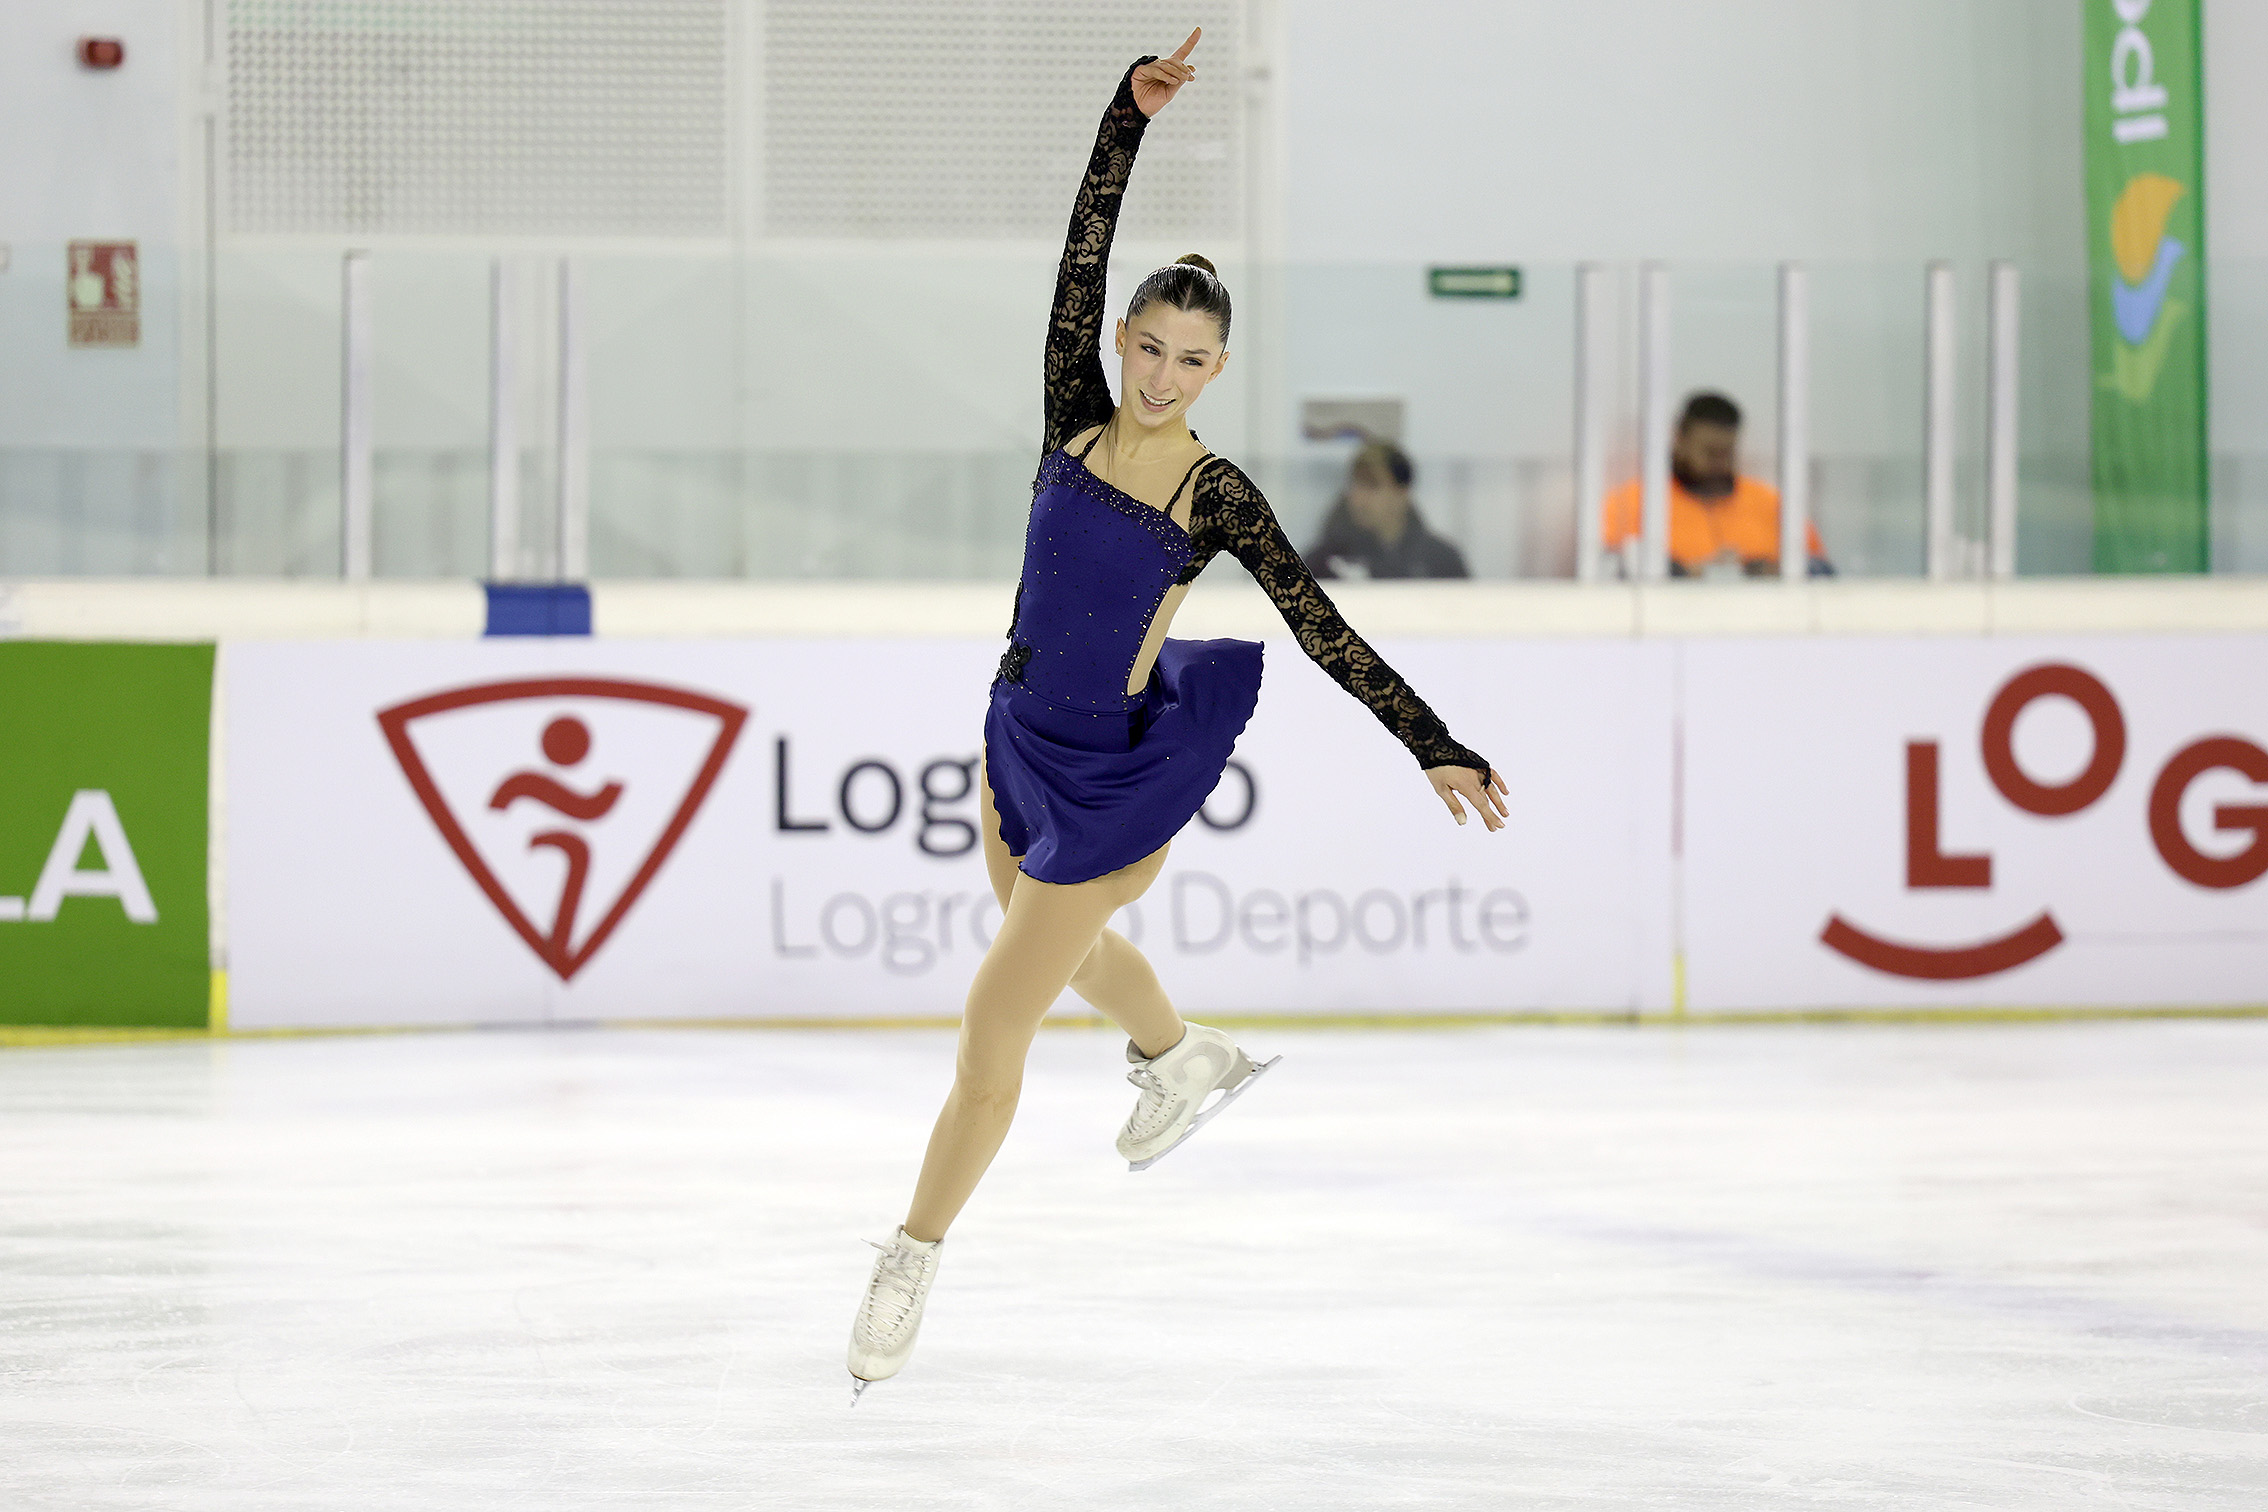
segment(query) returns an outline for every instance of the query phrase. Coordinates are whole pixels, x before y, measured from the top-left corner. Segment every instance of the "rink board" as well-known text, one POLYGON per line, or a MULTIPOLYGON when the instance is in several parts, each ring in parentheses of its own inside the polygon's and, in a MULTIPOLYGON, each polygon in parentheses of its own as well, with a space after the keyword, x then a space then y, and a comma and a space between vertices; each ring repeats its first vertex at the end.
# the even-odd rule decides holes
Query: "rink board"
MULTIPOLYGON (((2153 832, 2150 802, 2170 759, 2206 736, 2268 745, 2268 636, 1381 642, 1380 649, 1510 782, 1515 814, 1506 833, 1452 825, 1402 748, 1291 646, 1271 642, 1261 706, 1206 814, 1177 840, 1157 885, 1118 919, 1190 1012, 1733 1012, 1789 1008, 2242 1005, 2268 996, 2268 883, 2230 876, 2268 786, 2227 765, 2197 770, 2177 794, 2174 839, 2153 832), (1984 712, 2013 676, 2042 663, 2073 666, 2114 705, 2122 749, 2100 792, 2068 814, 2029 813, 1998 790, 1981 754, 1984 712), (1911 744, 1934 742, 1935 824, 1922 872, 1913 872, 1911 744)), ((998 917, 974 843, 973 769, 998 640, 760 640, 239 643, 225 647, 227 941, 232 1023, 244 1027, 700 1018, 953 1016, 998 917)), ((2068 802, 2097 730, 2071 697, 2052 691, 2025 705, 2005 743, 2033 801, 2068 802)))

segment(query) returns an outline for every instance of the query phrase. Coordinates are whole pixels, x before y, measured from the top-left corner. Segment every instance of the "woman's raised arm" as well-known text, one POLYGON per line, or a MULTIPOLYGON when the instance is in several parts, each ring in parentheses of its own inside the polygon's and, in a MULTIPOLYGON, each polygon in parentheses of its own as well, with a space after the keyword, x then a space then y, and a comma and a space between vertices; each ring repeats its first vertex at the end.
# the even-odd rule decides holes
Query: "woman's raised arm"
POLYGON ((1200 36, 1195 31, 1170 60, 1146 56, 1130 67, 1103 116, 1091 157, 1075 201, 1057 281, 1044 353, 1043 452, 1052 452, 1080 430, 1107 421, 1114 408, 1099 352, 1109 253, 1127 181, 1148 121, 1196 72, 1185 60, 1200 36))

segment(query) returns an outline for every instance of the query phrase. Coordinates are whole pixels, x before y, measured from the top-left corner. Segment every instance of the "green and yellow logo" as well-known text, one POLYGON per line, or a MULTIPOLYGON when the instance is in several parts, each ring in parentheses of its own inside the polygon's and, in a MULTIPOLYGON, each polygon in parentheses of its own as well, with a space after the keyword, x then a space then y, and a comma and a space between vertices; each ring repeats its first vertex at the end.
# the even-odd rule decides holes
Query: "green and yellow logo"
POLYGON ((2169 218, 2186 189, 2179 181, 2158 172, 2136 173, 2123 188, 2110 210, 2108 232, 2116 271, 2110 281, 2111 310, 2118 341, 2111 346, 2112 370, 2100 377, 2103 384, 2137 405, 2150 399, 2165 362, 2174 332, 2188 312, 2188 306, 2168 293, 2175 271, 2188 249, 2166 231, 2169 218))

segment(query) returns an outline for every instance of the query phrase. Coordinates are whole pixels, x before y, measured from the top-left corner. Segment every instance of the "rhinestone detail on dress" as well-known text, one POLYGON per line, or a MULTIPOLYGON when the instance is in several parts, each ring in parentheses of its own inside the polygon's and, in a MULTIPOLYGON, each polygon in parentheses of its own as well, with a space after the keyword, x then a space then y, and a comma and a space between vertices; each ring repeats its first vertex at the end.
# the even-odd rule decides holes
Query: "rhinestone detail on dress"
POLYGON ((1186 560, 1190 551, 1189 535, 1162 510, 1135 499, 1097 476, 1084 463, 1060 448, 1043 459, 1037 478, 1041 487, 1061 482, 1137 521, 1178 559, 1186 560))

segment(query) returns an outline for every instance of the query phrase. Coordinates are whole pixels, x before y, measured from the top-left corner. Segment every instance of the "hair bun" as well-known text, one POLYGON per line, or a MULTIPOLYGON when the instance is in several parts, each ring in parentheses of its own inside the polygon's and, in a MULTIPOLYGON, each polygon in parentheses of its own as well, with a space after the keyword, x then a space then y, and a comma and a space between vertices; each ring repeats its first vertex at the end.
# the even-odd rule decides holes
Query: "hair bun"
POLYGON ((1198 254, 1186 254, 1172 263, 1153 270, 1136 289, 1127 306, 1127 319, 1131 320, 1152 303, 1160 301, 1180 310, 1206 313, 1215 320, 1224 346, 1229 333, 1231 306, 1229 293, 1209 260, 1198 254))

